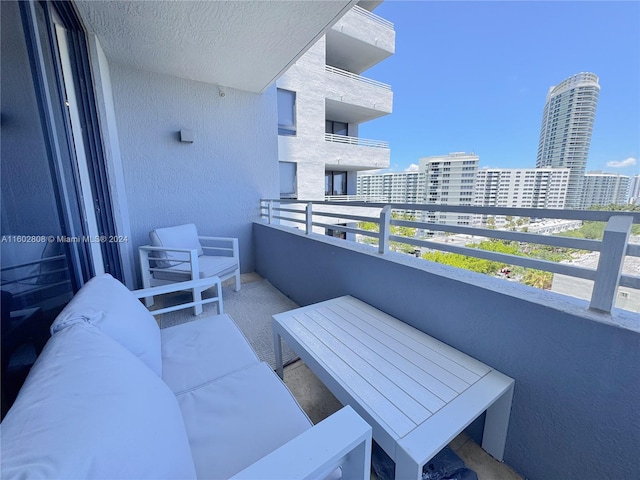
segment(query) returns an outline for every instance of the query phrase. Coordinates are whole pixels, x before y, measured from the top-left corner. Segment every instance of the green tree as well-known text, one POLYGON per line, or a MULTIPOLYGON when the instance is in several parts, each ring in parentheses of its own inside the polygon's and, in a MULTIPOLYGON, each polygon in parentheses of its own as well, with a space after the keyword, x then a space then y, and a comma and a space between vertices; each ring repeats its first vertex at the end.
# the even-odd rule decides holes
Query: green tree
POLYGON ((550 289, 552 284, 553 274, 549 272, 538 270, 528 269, 525 273, 521 283, 531 286, 542 289, 550 289))

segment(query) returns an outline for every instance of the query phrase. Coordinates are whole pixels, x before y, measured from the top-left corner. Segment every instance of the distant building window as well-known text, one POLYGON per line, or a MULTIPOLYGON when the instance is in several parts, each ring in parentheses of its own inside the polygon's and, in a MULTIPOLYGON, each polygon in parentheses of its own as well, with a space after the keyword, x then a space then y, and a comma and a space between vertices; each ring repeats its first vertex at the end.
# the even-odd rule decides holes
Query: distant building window
POLYGON ((339 135, 344 136, 348 136, 348 123, 328 120, 325 120, 325 133, 339 135))
POLYGON ((331 171, 325 171, 325 195, 328 196, 347 195, 347 172, 331 171))
POLYGON ((290 135, 288 136, 296 135, 296 92, 282 89, 277 89, 278 122, 278 134, 281 135, 290 135))
POLYGON ((297 171, 297 164, 293 162, 279 162, 280 190, 280 198, 285 199, 297 199, 297 181, 296 177, 297 171))

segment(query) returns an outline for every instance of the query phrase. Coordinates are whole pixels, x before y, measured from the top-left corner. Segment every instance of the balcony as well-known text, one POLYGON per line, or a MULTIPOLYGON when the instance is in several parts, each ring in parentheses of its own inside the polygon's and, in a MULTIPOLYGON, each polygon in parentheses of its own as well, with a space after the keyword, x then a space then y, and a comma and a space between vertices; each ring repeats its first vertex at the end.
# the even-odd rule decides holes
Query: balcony
MULTIPOLYGON (((301 230, 260 222, 254 223, 253 233, 256 257, 256 270, 287 296, 302 306, 346 294, 353 295, 464 352, 498 369, 516 380, 516 384, 504 462, 527 478, 629 478, 637 466, 640 377, 637 367, 640 357, 640 325, 637 314, 614 308, 608 314, 589 307, 589 302, 512 282, 426 261, 396 252, 382 253, 370 246, 306 232, 301 230)), ((550 217, 572 217, 578 213, 569 211, 543 211, 550 217)), ((639 256, 638 245, 627 244, 627 255, 639 256)), ((438 226, 443 229, 463 231, 470 227, 438 226)), ((509 237, 517 233, 493 230, 498 236, 509 237)), ((323 211, 323 202, 312 204, 313 210, 323 211)), ((509 209, 494 209, 493 214, 509 214, 509 209)), ((456 251, 456 245, 440 244, 448 251, 456 251)), ((601 254, 611 253, 603 242, 601 254)), ((632 221, 640 223, 637 212, 632 221)), ((457 208, 438 206, 451 211, 457 208)))
POLYGON ((325 69, 327 74, 326 91, 326 117, 340 119, 345 122, 358 124, 392 113, 393 93, 389 85, 343 70, 327 65, 325 69))
MULTIPOLYGON (((93 127, 87 161, 75 155, 70 127, 40 135, 74 103, 60 93, 60 49, 45 65, 41 42, 25 43, 25 39, 56 38, 55 32, 36 30, 19 9, 28 9, 33 20, 41 7, 59 8, 67 2, 3 2, 3 41, 2 61, 5 72, 2 87, 8 101, 6 117, 22 119, 3 132, 3 176, 10 179, 1 192, 12 201, 2 201, 3 218, 12 229, 3 234, 77 233, 73 210, 60 220, 55 215, 63 207, 81 206, 77 172, 61 158, 76 158, 82 166, 105 167, 90 177, 110 195, 98 198, 96 215, 106 211, 104 232, 128 239, 81 263, 85 251, 82 244, 68 244, 69 272, 80 282, 101 269, 116 273, 121 262, 123 279, 129 288, 137 288, 137 249, 148 242, 148 232, 160 226, 194 222, 202 232, 239 238, 243 273, 257 272, 299 306, 349 293, 515 378, 516 387, 504 461, 529 478, 635 478, 637 469, 640 380, 640 328, 637 315, 613 307, 608 314, 590 307, 587 301, 429 262, 383 248, 388 243, 403 239, 382 235, 383 254, 374 247, 306 232, 307 228, 325 228, 317 218, 307 220, 304 210, 295 223, 306 231, 281 226, 272 207, 272 225, 260 220, 259 199, 278 194, 278 140, 275 133, 276 103, 271 92, 256 94, 299 57, 350 2, 318 2, 322 8, 254 2, 225 5, 197 2, 188 8, 193 15, 185 17, 177 2, 74 2, 86 21, 88 53, 78 47, 77 56, 91 65, 90 75, 82 78, 82 103, 96 107, 100 115, 86 124, 93 127), (277 51, 277 56, 263 55, 271 66, 254 78, 240 71, 264 52, 277 51), (211 58, 210 35, 226 32, 222 45, 236 45, 232 50, 221 49, 211 58), (178 42, 146 42, 155 35, 166 39, 169 23, 178 42), (296 41, 281 28, 284 17, 297 27, 296 41), (178 130, 193 129, 194 143, 181 142, 178 130), (280 55, 273 45, 288 44, 290 53, 280 55), (248 32, 240 37, 227 19, 248 32), (229 6, 227 17, 215 12, 229 6), (196 52, 181 47, 197 44, 196 52), (271 20, 265 26, 265 7, 271 20), (174 15, 184 21, 168 22, 174 15), (198 29, 188 23, 200 20, 198 29), (52 67, 52 76, 41 65, 52 67), (103 146, 106 157, 97 155, 103 146)), ((312 167, 322 175, 328 154, 330 167, 381 168, 389 166, 389 151, 385 142, 317 136, 322 146, 312 167)), ((628 256, 638 257, 638 247, 614 240, 579 247, 596 247, 609 258, 620 259, 623 244, 628 256)), ((394 30, 354 10, 347 16, 380 33, 378 45, 394 30)), ((422 239, 416 246, 468 253, 462 246, 422 239)), ((339 217, 356 224, 351 203, 343 213, 320 212, 328 226, 339 217)), ((598 269, 558 266, 575 277, 598 277, 598 269)), ((380 54, 386 50, 339 31, 341 22, 329 34, 365 44, 380 54)), ((525 233, 495 230, 483 233, 515 240, 525 233)), ((379 222, 381 206, 369 202, 364 206, 378 213, 361 217, 379 222)), ((461 233, 468 227, 437 225, 444 233, 461 233)), ((483 428, 482 420, 468 429, 474 439, 483 428)), ((623 274, 620 285, 637 285, 632 275, 623 274)), ((606 212, 588 212, 589 218, 608 220, 606 212)), ((571 218, 572 212, 554 211, 543 215, 571 218)), ((3 244, 3 267, 14 259, 3 244)), ((510 215, 511 209, 493 209, 493 215, 510 215)), ((457 213, 456 207, 438 206, 438 210, 457 213)), ((335 54, 336 42, 328 47, 328 58, 335 54)), ((249 287, 237 293, 246 300, 249 287)), ((225 291, 225 303, 233 295, 225 291)))
POLYGON ((376 64, 382 61, 394 53, 395 49, 395 32, 392 23, 356 5, 333 26, 326 34, 326 63, 341 69, 357 73, 361 73, 376 64))
POLYGON ((354 169, 359 170, 369 168, 388 168, 390 160, 390 152, 388 143, 384 141, 373 140, 356 137, 345 136, 325 133, 325 147, 322 152, 325 154, 327 168, 333 168, 341 170, 347 169, 354 169))

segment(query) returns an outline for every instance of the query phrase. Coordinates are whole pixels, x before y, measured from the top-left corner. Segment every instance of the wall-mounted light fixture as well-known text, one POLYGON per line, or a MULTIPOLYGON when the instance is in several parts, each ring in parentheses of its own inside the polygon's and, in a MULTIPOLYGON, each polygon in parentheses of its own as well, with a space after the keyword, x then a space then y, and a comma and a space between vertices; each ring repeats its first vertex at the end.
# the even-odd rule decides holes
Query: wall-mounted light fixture
POLYGON ((180 142, 187 143, 193 143, 194 141, 193 131, 189 129, 183 129, 179 131, 180 138, 180 142))

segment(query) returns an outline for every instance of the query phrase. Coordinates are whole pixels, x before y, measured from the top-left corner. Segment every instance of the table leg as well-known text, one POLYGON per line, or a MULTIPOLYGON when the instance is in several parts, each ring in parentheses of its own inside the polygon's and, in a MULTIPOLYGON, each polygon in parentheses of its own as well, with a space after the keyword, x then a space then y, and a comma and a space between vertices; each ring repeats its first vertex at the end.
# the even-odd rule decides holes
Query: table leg
POLYGON ((505 447, 512 401, 514 386, 513 381, 506 391, 487 409, 482 444, 482 448, 496 459, 503 462, 504 451, 505 447))
POLYGON ((276 372, 282 380, 283 378, 283 370, 282 347, 282 341, 281 337, 274 327, 273 331, 274 347, 275 360, 276 372))
POLYGON ((395 480, 422 480, 422 465, 419 464, 400 447, 398 446, 396 450, 395 467, 395 480))

